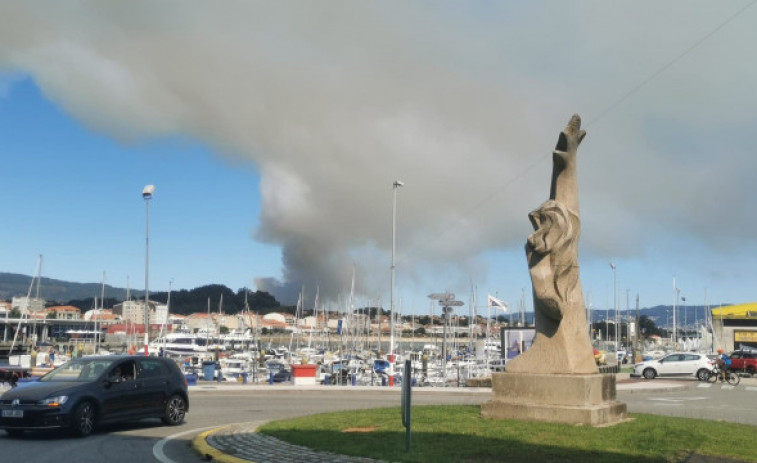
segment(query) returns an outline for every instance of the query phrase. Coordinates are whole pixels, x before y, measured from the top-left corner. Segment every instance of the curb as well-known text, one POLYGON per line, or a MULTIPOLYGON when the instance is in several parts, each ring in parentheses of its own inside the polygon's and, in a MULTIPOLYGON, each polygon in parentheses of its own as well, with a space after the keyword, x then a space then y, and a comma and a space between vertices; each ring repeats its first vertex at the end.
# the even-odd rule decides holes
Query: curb
POLYGON ((221 463, 250 463, 251 460, 242 459, 223 452, 215 448, 207 443, 207 437, 230 427, 232 426, 223 426, 200 433, 192 440, 191 447, 202 457, 209 461, 213 461, 221 463))

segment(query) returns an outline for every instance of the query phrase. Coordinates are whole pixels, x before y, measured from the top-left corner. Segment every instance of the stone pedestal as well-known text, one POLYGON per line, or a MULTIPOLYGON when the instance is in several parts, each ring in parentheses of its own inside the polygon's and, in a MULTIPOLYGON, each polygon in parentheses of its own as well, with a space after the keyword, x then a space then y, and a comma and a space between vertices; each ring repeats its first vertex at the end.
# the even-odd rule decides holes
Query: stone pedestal
POLYGON ((493 399, 482 405, 482 417, 489 419, 506 419, 600 426, 612 425, 627 420, 627 405, 616 401, 615 375, 597 374, 582 375, 572 374, 542 374, 505 372, 492 374, 492 383, 493 399))

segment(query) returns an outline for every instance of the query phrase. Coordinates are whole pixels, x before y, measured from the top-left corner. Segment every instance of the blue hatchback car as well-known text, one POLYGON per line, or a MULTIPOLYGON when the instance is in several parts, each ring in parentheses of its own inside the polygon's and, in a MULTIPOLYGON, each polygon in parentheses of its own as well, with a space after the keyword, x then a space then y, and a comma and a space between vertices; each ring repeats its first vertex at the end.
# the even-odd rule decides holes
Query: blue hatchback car
POLYGON ((0 396, 0 427, 12 436, 33 430, 66 429, 76 436, 82 437, 90 434, 102 423, 130 421, 147 418, 160 418, 166 425, 177 425, 182 423, 189 408, 186 379, 174 361, 165 358, 137 356, 93 356, 73 360, 51 371, 40 379, 9 390, 0 396))

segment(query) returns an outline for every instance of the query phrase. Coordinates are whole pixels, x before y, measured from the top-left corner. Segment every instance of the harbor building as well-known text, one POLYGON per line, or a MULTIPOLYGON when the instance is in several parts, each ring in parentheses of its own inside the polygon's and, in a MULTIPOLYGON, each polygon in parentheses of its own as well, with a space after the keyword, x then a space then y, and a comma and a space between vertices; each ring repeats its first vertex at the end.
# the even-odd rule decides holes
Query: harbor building
POLYGON ((747 303, 738 305, 724 306, 712 309, 712 323, 715 348, 721 348, 728 352, 741 349, 757 349, 757 303, 747 303))

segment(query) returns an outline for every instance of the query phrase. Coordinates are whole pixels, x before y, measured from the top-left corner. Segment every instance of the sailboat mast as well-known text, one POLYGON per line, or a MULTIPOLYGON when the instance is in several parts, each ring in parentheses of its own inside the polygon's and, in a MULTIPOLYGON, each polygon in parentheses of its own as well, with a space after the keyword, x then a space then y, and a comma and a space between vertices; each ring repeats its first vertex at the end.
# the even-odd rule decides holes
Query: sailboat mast
POLYGON ((98 321, 99 319, 98 314, 102 314, 104 309, 105 285, 106 277, 106 273, 104 270, 103 273, 101 288, 100 307, 99 311, 95 310, 94 316, 95 316, 94 324, 95 330, 95 353, 99 353, 100 337, 100 333, 98 321))
MULTIPOLYGON (((34 287, 34 278, 32 278, 27 294, 25 311, 22 312, 17 328, 14 334, 13 340, 9 352, 9 357, 12 353, 14 348, 25 317, 29 318, 28 317, 28 313, 30 309, 30 300, 32 288, 34 287)), ((37 270, 37 278, 38 280, 41 272, 42 260, 42 255, 39 255, 37 270)))
POLYGON ((207 306, 207 313, 206 326, 205 335, 206 333, 205 346, 207 352, 209 342, 208 338, 209 334, 210 322, 211 317, 210 312, 211 304, 210 297, 208 297, 207 306))
POLYGON ((317 285, 316 295, 315 295, 313 312, 313 316, 315 327, 311 326, 309 331, 308 348, 311 348, 312 340, 313 330, 318 328, 318 304, 319 292, 319 288, 317 285))

